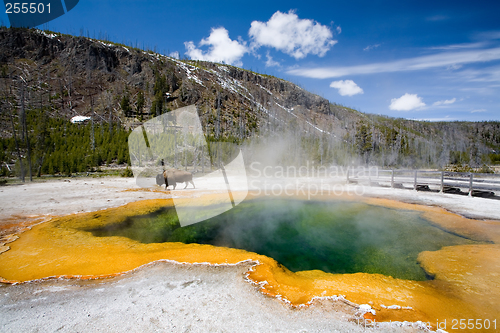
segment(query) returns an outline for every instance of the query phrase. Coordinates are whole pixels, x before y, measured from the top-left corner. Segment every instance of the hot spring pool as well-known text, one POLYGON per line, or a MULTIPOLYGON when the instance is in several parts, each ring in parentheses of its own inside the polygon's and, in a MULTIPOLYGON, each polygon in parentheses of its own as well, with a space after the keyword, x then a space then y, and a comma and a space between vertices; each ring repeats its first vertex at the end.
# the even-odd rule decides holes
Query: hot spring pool
POLYGON ((430 278, 417 263, 417 257, 420 252, 438 250, 445 246, 473 244, 477 242, 446 232, 420 216, 420 212, 393 209, 361 203, 334 201, 309 201, 277 199, 254 199, 242 203, 230 211, 200 223, 181 228, 174 209, 169 207, 148 215, 129 217, 124 222, 97 229, 87 230, 100 237, 115 236, 123 236, 144 243, 176 242, 205 244, 242 249, 271 257, 292 271, 319 270, 331 273, 378 273, 402 279, 417 280, 425 280, 430 278))

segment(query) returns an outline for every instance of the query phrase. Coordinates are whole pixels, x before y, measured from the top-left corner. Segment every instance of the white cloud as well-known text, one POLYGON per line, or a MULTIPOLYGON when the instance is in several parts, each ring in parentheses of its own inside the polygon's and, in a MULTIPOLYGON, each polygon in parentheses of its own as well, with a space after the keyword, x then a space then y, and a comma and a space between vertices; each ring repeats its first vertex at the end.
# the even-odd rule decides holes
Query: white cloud
POLYGON ((500 39, 500 30, 491 30, 493 31, 488 31, 480 32, 475 34, 475 38, 479 39, 483 39, 490 40, 500 39))
POLYGON ((372 49, 374 49, 380 46, 382 44, 375 44, 373 45, 369 45, 362 50, 364 51, 368 51, 372 49))
POLYGON ((471 87, 459 88, 459 90, 469 93, 471 92, 476 94, 488 96, 488 95, 493 96, 498 96, 498 90, 499 92, 500 85, 491 85, 487 86, 471 87))
POLYGON ((266 57, 267 58, 266 63, 266 67, 271 67, 278 66, 279 68, 280 64, 280 63, 276 61, 275 62, 269 52, 267 52, 266 57))
POLYGON ((436 122, 451 121, 455 121, 459 119, 455 118, 450 118, 449 114, 444 117, 436 118, 426 118, 413 119, 411 120, 421 121, 436 122))
POLYGON ((404 111, 408 111, 424 107, 426 104, 422 102, 422 101, 421 97, 418 97, 417 94, 411 94, 405 93, 404 95, 399 98, 397 98, 391 99, 391 103, 389 107, 391 110, 404 111))
POLYGON ((342 96, 352 96, 357 94, 361 94, 365 93, 363 91, 354 81, 350 80, 342 80, 338 81, 333 81, 330 85, 330 87, 338 89, 339 94, 342 96))
POLYGON ((452 64, 454 65, 447 66, 447 70, 454 71, 455 71, 463 67, 463 65, 461 64, 452 64))
POLYGON ((476 109, 472 111, 470 112, 472 113, 476 113, 485 112, 488 110, 484 109, 476 109))
POLYGON ((500 59, 500 47, 496 48, 450 52, 445 52, 441 53, 383 63, 375 63, 364 65, 355 66, 337 67, 301 68, 292 69, 287 72, 289 74, 313 78, 332 78, 353 75, 383 73, 422 70, 440 67, 447 67, 470 63, 486 62, 500 59))
POLYGON ((337 26, 336 29, 338 34, 341 34, 342 30, 340 26, 337 26))
POLYGON ((253 49, 262 46, 266 46, 275 48, 297 59, 305 58, 309 53, 323 57, 326 53, 337 41, 332 39, 332 33, 329 28, 313 20, 307 19, 299 19, 297 15, 292 11, 285 13, 278 11, 266 22, 253 21, 249 30, 249 35, 252 40, 253 49))
POLYGON ((180 55, 178 51, 173 51, 175 52, 172 52, 168 55, 171 57, 176 59, 180 59, 180 55))
POLYGON ((218 28, 212 28, 211 32, 209 37, 200 41, 199 46, 210 46, 208 50, 204 51, 196 47, 192 41, 186 42, 184 43, 187 50, 186 53, 191 59, 203 60, 217 62, 223 62, 234 65, 240 66, 243 64, 240 60, 248 50, 246 43, 240 40, 231 40, 226 29, 222 27, 218 28))
POLYGON ((431 47, 428 49, 435 50, 447 50, 468 49, 475 49, 484 47, 488 45, 488 43, 486 42, 476 42, 472 43, 467 43, 455 44, 440 46, 431 47))
POLYGON ((478 69, 468 69, 462 70, 459 74, 463 80, 474 82, 491 83, 495 83, 500 82, 500 66, 491 66, 478 69))
POLYGON ((456 98, 452 98, 454 99, 446 100, 438 101, 432 104, 435 106, 446 105, 452 104, 456 102, 456 98))

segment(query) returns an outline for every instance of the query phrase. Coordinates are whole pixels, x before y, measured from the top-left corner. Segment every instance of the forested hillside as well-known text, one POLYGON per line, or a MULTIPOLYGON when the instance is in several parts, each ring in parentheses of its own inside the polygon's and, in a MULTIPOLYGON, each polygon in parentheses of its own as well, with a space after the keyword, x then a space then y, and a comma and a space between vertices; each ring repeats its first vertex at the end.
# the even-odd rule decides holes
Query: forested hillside
POLYGON ((208 141, 229 141, 248 149, 279 144, 283 157, 274 162, 300 164, 311 161, 321 164, 350 164, 354 163, 403 168, 484 168, 488 164, 500 162, 500 122, 423 122, 366 114, 328 101, 284 80, 223 64, 177 59, 115 43, 31 29, 0 28, 0 159, 2 175, 41 174, 70 174, 95 170, 104 165, 129 163, 127 140, 129 131, 156 116, 187 105, 195 104, 208 141), (73 124, 70 120, 76 116, 89 117, 83 122, 73 124))
POLYGON ((51 118, 46 116, 43 109, 30 109, 26 114, 26 131, 21 130, 23 126, 15 125, 16 137, 0 138, 0 160, 4 162, 1 171, 2 177, 12 174, 29 176, 31 167, 31 175, 39 177, 43 174, 55 174, 70 175, 80 172, 95 171, 104 164, 108 165, 112 163, 123 164, 129 161, 127 138, 129 133, 121 126, 110 126, 106 123, 86 124, 75 124, 61 118, 51 118), (19 162, 19 154, 23 163, 19 162))
POLYGON ((349 144, 362 158, 366 162, 381 166, 394 166, 416 168, 443 168, 447 165, 449 169, 470 171, 470 167, 476 169, 485 165, 500 163, 500 122, 495 121, 487 122, 435 122, 417 121, 400 118, 393 118, 376 115, 364 114, 355 110, 332 104, 332 112, 339 120, 345 130, 344 137, 349 144))

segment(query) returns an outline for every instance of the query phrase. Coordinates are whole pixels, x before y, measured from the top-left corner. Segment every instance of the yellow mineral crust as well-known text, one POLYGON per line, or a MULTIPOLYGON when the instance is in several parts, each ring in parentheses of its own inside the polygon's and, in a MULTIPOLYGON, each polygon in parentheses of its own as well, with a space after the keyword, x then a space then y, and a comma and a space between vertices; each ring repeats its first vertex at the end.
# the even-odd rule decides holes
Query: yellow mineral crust
MULTIPOLYGON (((316 270, 293 273, 269 257, 241 250, 207 245, 175 243, 157 243, 145 244, 123 237, 96 237, 83 229, 100 227, 122 222, 127 216, 147 214, 172 204, 171 198, 140 201, 96 212, 75 214, 56 218, 44 223, 36 225, 9 244, 10 250, 0 254, 0 274, 4 282, 20 282, 58 276, 85 278, 113 276, 128 271, 157 260, 167 259, 185 263, 232 264, 250 259, 258 262, 248 274, 249 279, 262 285, 262 292, 271 296, 280 296, 295 305, 307 304, 314 296, 344 295, 347 300, 359 304, 369 303, 377 312, 374 318, 378 321, 425 321, 435 327, 437 320, 461 318, 480 318, 493 320, 500 311, 500 287, 498 283, 500 275, 500 246, 496 244, 453 246, 434 252, 422 252, 419 257, 420 264, 437 279, 428 281, 418 281, 402 280, 378 274, 331 274, 316 270), (395 305, 403 308, 394 310, 384 307, 395 305)), ((421 210, 424 216, 445 229, 477 239, 498 243, 500 236, 494 221, 480 221, 470 220, 447 212, 439 208, 418 206, 380 199, 367 199, 366 203, 404 209, 421 210)), ((199 197, 199 204, 207 205, 218 201, 216 194, 199 197)))

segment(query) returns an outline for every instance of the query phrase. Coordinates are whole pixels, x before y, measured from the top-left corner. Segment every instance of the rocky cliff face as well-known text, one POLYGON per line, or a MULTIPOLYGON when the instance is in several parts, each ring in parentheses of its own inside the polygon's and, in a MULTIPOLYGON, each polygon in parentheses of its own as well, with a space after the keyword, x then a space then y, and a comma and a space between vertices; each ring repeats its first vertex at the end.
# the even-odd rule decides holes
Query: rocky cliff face
POLYGON ((302 130, 318 131, 331 121, 329 102, 325 99, 308 92, 293 84, 278 78, 259 74, 228 65, 197 61, 183 61, 154 53, 88 38, 64 35, 36 30, 1 28, 0 33, 0 57, 4 87, 9 87, 16 96, 23 81, 29 93, 28 105, 50 104, 51 114, 70 118, 76 115, 88 116, 93 112, 103 119, 118 119, 127 126, 133 127, 158 114, 193 104, 197 105, 203 124, 209 133, 220 133, 223 137, 238 136, 242 138, 259 132, 264 126, 276 128, 292 123, 302 130), (131 109, 126 111, 121 103, 124 96, 128 98, 131 109), (144 95, 144 107, 137 111, 140 94, 144 95))

